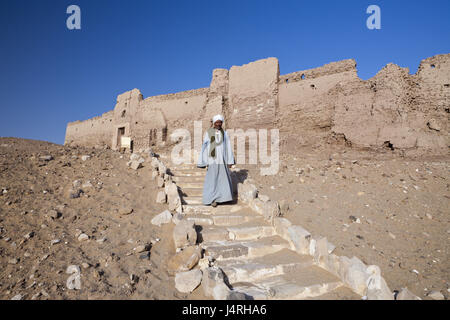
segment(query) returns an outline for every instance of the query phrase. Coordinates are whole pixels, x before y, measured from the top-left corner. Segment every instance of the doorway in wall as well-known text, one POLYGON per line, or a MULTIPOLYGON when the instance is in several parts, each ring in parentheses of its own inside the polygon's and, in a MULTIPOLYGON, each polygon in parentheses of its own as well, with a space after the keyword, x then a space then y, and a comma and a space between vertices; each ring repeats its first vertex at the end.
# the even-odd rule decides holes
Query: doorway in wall
POLYGON ((124 136, 125 136, 125 127, 120 127, 119 129, 118 127, 117 142, 117 148, 120 149, 121 147, 121 137, 124 136))
POLYGON ((150 130, 149 139, 149 144, 150 146, 154 146, 156 144, 157 136, 157 129, 152 129, 150 130))

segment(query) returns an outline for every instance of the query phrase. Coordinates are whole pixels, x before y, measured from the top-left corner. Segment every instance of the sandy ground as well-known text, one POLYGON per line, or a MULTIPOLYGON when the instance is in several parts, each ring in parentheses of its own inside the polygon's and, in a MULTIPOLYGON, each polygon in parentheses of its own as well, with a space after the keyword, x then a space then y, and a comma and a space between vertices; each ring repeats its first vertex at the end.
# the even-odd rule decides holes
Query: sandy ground
POLYGON ((391 290, 400 290, 405 287, 423 299, 432 299, 426 295, 432 291, 439 291, 448 299, 450 284, 450 228, 449 157, 431 157, 427 159, 406 159, 394 151, 378 153, 348 149, 341 147, 308 149, 293 148, 280 154, 281 161, 279 174, 274 176, 261 176, 258 167, 240 164, 239 168, 246 169, 262 194, 266 194, 275 200, 288 202, 289 209, 283 214, 293 222, 302 226, 315 236, 324 236, 336 246, 334 254, 360 258, 365 263, 378 265, 391 290))
POLYGON ((174 286, 174 279, 166 273, 167 258, 176 251, 171 239, 171 224, 158 227, 149 223, 153 217, 166 209, 166 205, 155 203, 157 187, 152 178, 149 163, 144 163, 144 168, 134 171, 126 166, 129 155, 111 151, 79 148, 74 149, 45 142, 11 138, 0 138, 0 187, 7 192, 0 191, 0 299, 10 299, 19 294, 25 299, 203 299, 202 290, 196 290, 190 295, 179 293, 174 286), (81 269, 81 290, 68 290, 65 284, 70 275, 65 272, 69 265, 78 265, 81 269), (84 193, 78 198, 71 198, 66 194, 76 179, 83 184, 89 181, 92 186, 80 186, 84 193), (140 244, 149 245, 149 251, 140 253, 132 251, 140 244), (79 241, 77 235, 81 231, 91 238, 86 241, 79 241), (121 208, 133 209, 131 214, 123 215, 119 213, 121 208), (51 155, 54 159, 50 161, 39 160, 40 156, 51 155), (60 217, 51 217, 51 210, 59 211, 60 217), (90 159, 82 162, 81 155, 91 155, 90 159), (61 240, 53 245, 52 240, 61 240), (27 240, 28 233, 33 233, 27 240))
MULTIPOLYGON (((171 237, 172 224, 159 227, 150 224, 152 217, 166 209, 165 205, 155 203, 157 187, 152 180, 148 162, 136 172, 125 165, 130 155, 107 150, 87 148, 71 148, 40 141, 0 137, 0 299, 9 299, 20 294, 25 299, 206 299, 198 289, 189 295, 179 293, 174 286, 174 280, 166 272, 167 259, 175 252, 171 237), (81 290, 68 290, 65 283, 70 275, 65 272, 69 265, 78 265, 81 269, 81 290), (84 192, 79 198, 69 198, 68 191, 78 179, 84 192), (133 249, 142 244, 149 245, 149 252, 135 253, 133 249), (89 236, 90 240, 80 241, 76 238, 81 231, 89 236), (52 161, 39 160, 40 156, 52 155, 52 161), (123 215, 120 211, 133 209, 131 214, 123 215), (83 161, 82 155, 91 155, 90 159, 83 161), (53 210, 60 212, 56 218, 53 210), (53 245, 52 240, 61 240, 53 245)), ((281 167, 277 176, 260 176, 259 166, 239 165, 255 182, 261 192, 278 201, 285 200, 289 206, 284 215, 316 236, 324 236, 336 246, 334 254, 359 257, 364 263, 379 265, 391 291, 405 287, 423 299, 430 299, 426 294, 436 289, 448 298, 450 264, 449 259, 449 158, 407 159, 394 152, 378 153, 361 152, 341 147, 322 149, 291 148, 281 153, 281 167)))

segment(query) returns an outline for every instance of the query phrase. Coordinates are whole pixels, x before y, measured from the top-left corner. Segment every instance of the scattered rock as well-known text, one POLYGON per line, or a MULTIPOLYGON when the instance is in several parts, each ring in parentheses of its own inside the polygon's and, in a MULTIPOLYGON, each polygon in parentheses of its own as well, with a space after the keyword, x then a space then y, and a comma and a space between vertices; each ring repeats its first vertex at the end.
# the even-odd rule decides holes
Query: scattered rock
POLYGON ((22 300, 24 297, 24 295, 20 294, 15 295, 12 299, 11 297, 11 300, 22 300))
POLYGON ((281 215, 284 216, 287 214, 290 208, 289 206, 289 202, 285 199, 281 199, 279 202, 279 206, 281 215))
POLYGON ((79 188, 81 186, 82 182, 81 180, 76 180, 72 182, 72 184, 73 188, 79 188))
POLYGON ((81 270, 79 266, 75 265, 69 265, 66 271, 67 274, 71 274, 67 280, 66 285, 68 289, 73 290, 80 290, 81 288, 81 270))
POLYGON ((169 210, 175 211, 179 213, 181 213, 182 212, 182 208, 181 199, 179 195, 178 188, 176 184, 172 182, 168 182, 167 185, 168 185, 167 192, 167 199, 169 210))
POLYGON ((47 156, 40 156, 39 159, 45 161, 50 161, 54 159, 53 156, 49 155, 45 155, 47 156))
POLYGON ((139 259, 143 260, 147 260, 146 259, 148 260, 150 257, 150 252, 148 251, 146 252, 145 252, 139 256, 139 259))
POLYGON ((200 284, 202 280, 202 271, 198 269, 195 269, 190 271, 177 273, 175 276, 175 286, 178 291, 184 293, 189 293, 195 290, 200 284))
POLYGON ((59 239, 53 239, 55 240, 51 240, 50 244, 53 245, 58 244, 62 241, 59 239))
POLYGON ((181 251, 182 252, 177 253, 169 259, 167 266, 167 270, 170 275, 173 275, 178 272, 182 272, 191 270, 198 262, 201 257, 201 249, 196 247, 190 246, 181 251))
POLYGON ((402 289, 396 296, 396 300, 422 300, 417 296, 415 295, 406 288, 402 288, 402 289))
POLYGON ((133 208, 128 206, 124 206, 126 207, 121 207, 118 211, 119 215, 128 215, 132 213, 133 212, 133 208))
POLYGON ((224 281, 225 276, 221 268, 215 267, 209 267, 203 270, 202 286, 204 291, 205 296, 209 297, 213 297, 218 300, 224 300, 228 294, 230 290, 226 285, 224 281))
POLYGON ((87 181, 80 187, 85 188, 92 188, 93 186, 91 182, 89 181, 87 181))
POLYGON ((83 191, 80 189, 69 189, 68 192, 68 197, 71 199, 79 198, 81 194, 83 191))
POLYGON ((130 168, 134 170, 137 170, 142 167, 142 163, 138 161, 131 161, 130 168))
POLYGON ((89 155, 83 155, 81 158, 82 161, 86 161, 90 159, 92 157, 89 155))
POLYGON ((131 161, 135 161, 139 159, 140 157, 140 155, 135 153, 133 153, 130 155, 130 159, 131 161))
POLYGON ((25 233, 24 238, 27 240, 33 237, 35 233, 34 232, 30 232, 26 234, 25 233))
POLYGON ((427 296, 435 300, 445 300, 445 298, 443 294, 439 291, 431 291, 431 292, 427 294, 427 296))
POLYGON ((130 274, 130 280, 131 284, 135 284, 139 281, 139 277, 138 276, 134 274, 130 274))
POLYGON ((430 119, 427 123, 428 128, 431 130, 440 131, 441 129, 441 128, 438 122, 434 119, 430 119))
POLYGON ((195 225, 194 221, 182 220, 174 227, 173 232, 173 237, 175 248, 182 248, 191 245, 195 245, 197 240, 197 233, 195 229, 195 225))
POLYGON ((255 185, 248 183, 246 179, 243 183, 238 183, 238 193, 239 199, 245 202, 249 202, 257 197, 257 189, 255 185))
POLYGON ((19 259, 15 258, 11 258, 13 259, 9 259, 8 262, 10 264, 14 264, 14 265, 18 263, 19 261, 19 259))
POLYGON ((84 241, 89 240, 89 236, 87 234, 83 233, 81 233, 78 237, 78 241, 84 241))
POLYGON ((150 250, 149 245, 141 245, 137 246, 137 247, 133 249, 136 253, 141 253, 145 251, 149 251, 150 250))
POLYGON ((161 226, 161 224, 163 224, 170 223, 172 220, 172 214, 167 210, 166 210, 161 213, 155 216, 151 221, 152 224, 154 225, 161 226))
POLYGON ((161 203, 159 204, 166 203, 166 193, 162 190, 158 192, 157 195, 156 199, 156 203, 161 203))
POLYGON ((53 210, 49 210, 47 214, 47 217, 51 219, 58 219, 61 215, 61 213, 57 211, 52 209, 53 210))

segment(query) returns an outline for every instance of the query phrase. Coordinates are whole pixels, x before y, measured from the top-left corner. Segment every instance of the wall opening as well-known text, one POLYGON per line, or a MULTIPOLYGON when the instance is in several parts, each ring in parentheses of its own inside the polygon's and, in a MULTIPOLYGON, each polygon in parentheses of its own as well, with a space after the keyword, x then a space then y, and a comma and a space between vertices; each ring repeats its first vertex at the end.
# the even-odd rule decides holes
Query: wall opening
POLYGON ((126 110, 123 110, 121 114, 122 119, 124 116, 125 118, 126 112, 126 110))
POLYGON ((121 146, 121 137, 124 136, 125 136, 125 127, 120 127, 119 129, 118 127, 117 140, 117 148, 120 148, 121 146))
POLYGON ((167 127, 166 127, 162 129, 162 141, 166 141, 167 139, 167 127))
POLYGON ((433 64, 432 63, 430 67, 433 69, 435 68, 435 65, 433 64))
POLYGON ((305 78, 305 74, 302 74, 301 77, 302 80, 305 80, 306 76, 305 78))
POLYGON ((385 146, 383 147, 391 150, 394 150, 394 148, 393 144, 389 141, 385 141, 383 146, 385 146))
POLYGON ((154 146, 156 144, 157 134, 157 129, 150 129, 149 138, 149 144, 150 146, 154 146))

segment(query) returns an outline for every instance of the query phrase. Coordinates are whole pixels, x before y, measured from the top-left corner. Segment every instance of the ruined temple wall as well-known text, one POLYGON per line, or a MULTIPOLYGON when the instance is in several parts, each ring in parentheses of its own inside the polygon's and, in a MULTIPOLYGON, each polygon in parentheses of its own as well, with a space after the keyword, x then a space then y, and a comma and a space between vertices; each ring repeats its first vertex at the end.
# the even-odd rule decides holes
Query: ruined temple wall
POLYGON ((109 111, 101 116, 82 121, 77 121, 68 123, 66 129, 65 144, 70 144, 88 146, 104 145, 111 146, 111 138, 113 131, 113 111, 109 111))
POLYGON ((170 142, 170 136, 176 129, 185 128, 192 132, 193 128, 193 122, 197 120, 203 109, 206 102, 206 94, 204 89, 201 89, 177 94, 148 98, 142 101, 133 117, 133 122, 131 128, 131 137, 136 148, 148 148, 153 142, 157 143, 163 141, 162 130, 166 130, 166 140, 170 142), (153 129, 157 129, 157 135, 156 139, 150 135, 153 129))
POLYGON ((330 63, 320 67, 308 70, 304 70, 280 76, 278 89, 279 95, 278 99, 279 101, 278 121, 280 130, 284 139, 290 139, 300 145, 312 145, 320 142, 329 135, 333 113, 333 105, 327 97, 327 93, 338 83, 352 81, 358 79, 356 67, 356 62, 353 60, 342 60, 344 61, 330 63), (289 133, 296 131, 295 136, 289 133))
POLYGON ((268 128, 273 127, 278 105, 278 84, 279 70, 278 59, 274 58, 268 58, 246 64, 242 66, 232 66, 229 71, 229 82, 228 97, 229 103, 227 112, 229 119, 229 127, 234 128, 257 128, 261 127, 268 128))
POLYGON ((356 62, 353 60, 343 60, 345 61, 331 63, 321 67, 309 70, 300 71, 280 76, 279 83, 279 102, 280 112, 283 112, 284 107, 295 104, 299 105, 303 104, 317 96, 323 95, 340 81, 349 81, 357 79, 356 62), (304 79, 301 78, 303 74, 304 79))
POLYGON ((448 151, 449 139, 450 85, 450 54, 443 54, 423 60, 416 74, 411 76, 408 69, 390 63, 369 80, 362 80, 357 76, 356 63, 353 59, 330 63, 318 68, 299 71, 280 76, 277 58, 267 58, 227 69, 214 69, 210 87, 144 98, 137 88, 118 95, 114 110, 96 118, 68 123, 66 135, 66 144, 72 141, 84 145, 106 144, 114 148, 117 144, 119 128, 125 128, 125 136, 132 137, 135 148, 148 148, 152 142, 153 128, 158 130, 158 141, 161 141, 162 130, 166 128, 166 140, 175 129, 186 128, 193 134, 193 120, 203 120, 203 131, 209 126, 211 115, 222 113, 225 117, 225 128, 243 129, 280 128, 280 139, 291 138, 296 145, 311 145, 325 142, 329 137, 342 136, 355 147, 380 148, 387 144, 400 149, 425 149, 440 153, 448 151))
POLYGON ((348 142, 355 146, 376 149, 385 146, 396 149, 409 150, 423 149, 436 154, 447 153, 449 143, 448 136, 448 111, 445 111, 445 106, 450 104, 450 98, 445 91, 445 84, 448 80, 450 70, 448 62, 450 55, 444 55, 438 58, 436 57, 423 61, 416 75, 410 75, 408 68, 402 68, 394 64, 389 64, 382 69, 372 78, 366 81, 359 80, 341 83, 334 88, 329 94, 330 100, 334 101, 333 125, 332 132, 342 134, 348 142), (434 68, 429 67, 432 62, 436 64, 434 68))

